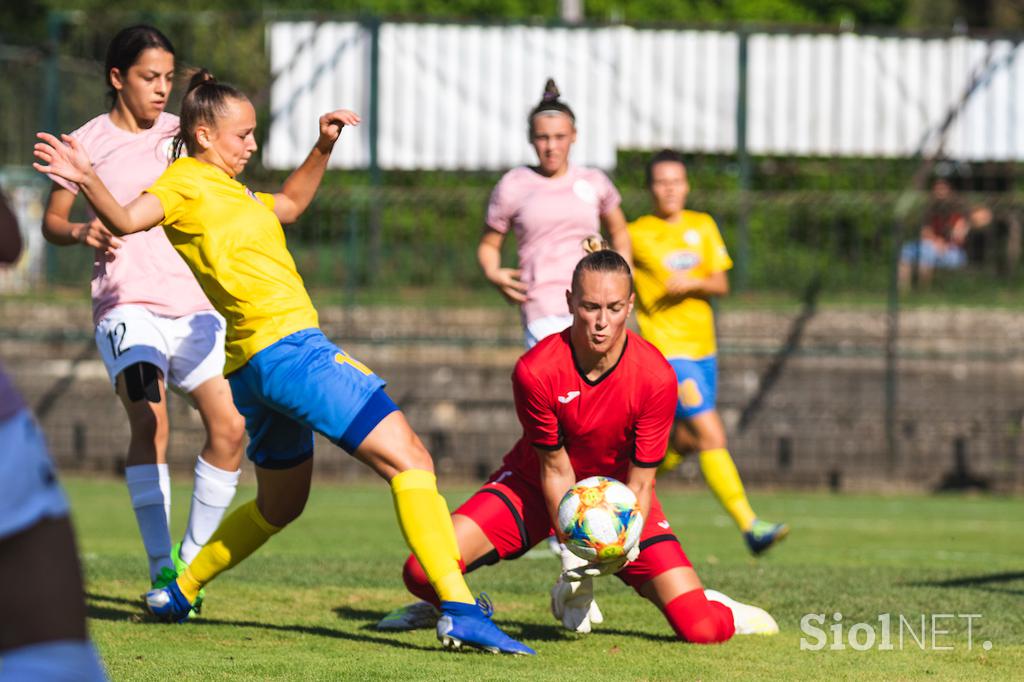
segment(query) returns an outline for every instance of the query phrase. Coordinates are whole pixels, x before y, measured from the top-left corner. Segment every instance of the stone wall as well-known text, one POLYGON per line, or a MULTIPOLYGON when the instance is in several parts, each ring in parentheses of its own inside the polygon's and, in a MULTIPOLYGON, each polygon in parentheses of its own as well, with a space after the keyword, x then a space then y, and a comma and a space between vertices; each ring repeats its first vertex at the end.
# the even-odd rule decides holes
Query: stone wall
MULTIPOLYGON (((737 463, 747 484, 856 490, 974 487, 1003 491, 1024 489, 1024 461, 1020 455, 1024 417, 1024 317, 1010 311, 948 310, 906 311, 900 316, 899 369, 894 381, 887 381, 885 316, 876 311, 826 311, 805 315, 791 311, 728 311, 720 315, 720 406, 737 463), (887 412, 887 391, 894 391, 896 411, 887 412)), ((320 311, 325 332, 389 381, 389 390, 435 456, 441 473, 476 480, 492 470, 520 433, 511 400, 510 370, 521 349, 517 316, 509 309, 426 309, 330 308, 320 311)), ((116 472, 123 468, 128 439, 128 424, 93 345, 88 306, 0 300, 0 357, 44 425, 55 457, 64 470, 116 472)), ((176 469, 189 469, 205 435, 199 417, 180 397, 171 395, 172 440, 169 458, 176 469)), ((347 478, 366 477, 369 472, 338 449, 320 440, 315 468, 319 475, 347 478)), ((697 465, 689 461, 669 477, 678 481, 699 481, 697 465)))

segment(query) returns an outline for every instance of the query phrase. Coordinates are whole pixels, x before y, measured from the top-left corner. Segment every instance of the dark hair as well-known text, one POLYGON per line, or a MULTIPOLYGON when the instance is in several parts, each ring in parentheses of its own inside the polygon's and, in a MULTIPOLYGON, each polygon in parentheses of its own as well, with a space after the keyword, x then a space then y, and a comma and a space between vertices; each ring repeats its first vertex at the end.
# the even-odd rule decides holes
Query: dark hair
POLYGON ((569 117, 575 126, 575 116, 570 107, 559 99, 560 93, 553 79, 549 78, 546 83, 544 92, 540 101, 531 111, 528 118, 529 129, 532 135, 533 125, 533 121, 536 116, 548 112, 554 112, 563 114, 569 117))
POLYGON ((155 27, 143 24, 139 24, 125 28, 118 32, 111 41, 107 50, 105 62, 105 74, 111 107, 116 100, 118 94, 110 78, 110 71, 115 68, 124 76, 132 65, 136 63, 140 54, 147 49, 154 48, 160 49, 174 55, 175 51, 173 46, 169 39, 155 27))
POLYGON ((579 285, 583 271, 615 273, 625 274, 629 279, 630 285, 630 293, 633 293, 633 283, 631 270, 626 260, 617 252, 608 248, 607 244, 602 241, 599 249, 589 253, 580 260, 575 267, 572 277, 571 292, 578 293, 579 285))
POLYGON ((181 104, 179 133, 174 137, 172 157, 179 158, 183 146, 190 156, 194 156, 198 150, 195 135, 196 128, 200 125, 216 126, 217 117, 224 113, 229 99, 247 100, 246 96, 232 85, 218 82, 208 70, 201 68, 194 73, 190 79, 186 92, 181 104))
POLYGON ((652 156, 648 162, 645 169, 645 173, 646 187, 651 188, 653 180, 653 169, 655 165, 664 162, 678 163, 685 168, 685 160, 682 154, 672 149, 663 149, 652 156))

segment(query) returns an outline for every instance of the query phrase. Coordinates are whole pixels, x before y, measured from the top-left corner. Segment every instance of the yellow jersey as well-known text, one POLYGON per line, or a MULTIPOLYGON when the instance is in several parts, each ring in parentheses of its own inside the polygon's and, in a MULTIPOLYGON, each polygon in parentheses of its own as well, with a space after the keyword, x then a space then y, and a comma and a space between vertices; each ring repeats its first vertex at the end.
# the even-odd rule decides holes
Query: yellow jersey
POLYGON ((704 278, 716 273, 729 270, 733 265, 715 221, 706 213, 684 210, 678 223, 671 223, 652 215, 643 216, 628 225, 632 245, 638 320, 642 336, 652 343, 668 358, 700 359, 716 354, 716 344, 712 309, 706 299, 670 296, 665 289, 670 276, 682 272, 691 277, 704 278))
POLYGON ((177 159, 147 191, 160 201, 165 215, 164 226, 167 238, 192 271, 210 301, 227 322, 225 375, 240 368, 256 353, 294 332, 318 326, 318 317, 287 247, 283 227, 273 211, 274 198, 271 194, 255 193, 214 165, 189 157, 177 159))

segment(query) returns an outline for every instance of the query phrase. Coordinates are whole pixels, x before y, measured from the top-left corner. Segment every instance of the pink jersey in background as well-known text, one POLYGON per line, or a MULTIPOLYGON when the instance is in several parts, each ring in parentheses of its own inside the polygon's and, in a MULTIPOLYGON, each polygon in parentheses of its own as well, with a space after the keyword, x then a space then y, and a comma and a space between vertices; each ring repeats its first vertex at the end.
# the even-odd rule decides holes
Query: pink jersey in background
POLYGON ((564 292, 570 288, 573 268, 585 254, 581 244, 585 237, 600 232, 600 217, 615 209, 622 202, 618 191, 603 172, 590 168, 570 166, 564 176, 549 179, 526 166, 512 169, 504 175, 492 192, 486 218, 487 226, 504 234, 513 228, 518 242, 519 267, 522 271, 521 279, 528 286, 527 300, 522 306, 524 326, 539 318, 556 315, 569 315, 564 292))
POLYGON ((0 422, 4 421, 15 415, 25 407, 23 400, 13 385, 10 379, 0 365, 0 422))
MULTIPOLYGON (((113 307, 126 304, 140 305, 159 315, 177 317, 212 308, 188 267, 166 239, 162 226, 123 237, 124 245, 110 257, 97 249, 91 285, 94 324, 113 307)), ((170 157, 172 139, 178 130, 178 116, 163 112, 151 128, 137 133, 128 132, 114 125, 108 113, 97 116, 72 133, 84 146, 97 174, 119 203, 126 204, 135 199, 166 170, 170 157)), ((77 185, 51 175, 53 181, 77 194, 77 185)))

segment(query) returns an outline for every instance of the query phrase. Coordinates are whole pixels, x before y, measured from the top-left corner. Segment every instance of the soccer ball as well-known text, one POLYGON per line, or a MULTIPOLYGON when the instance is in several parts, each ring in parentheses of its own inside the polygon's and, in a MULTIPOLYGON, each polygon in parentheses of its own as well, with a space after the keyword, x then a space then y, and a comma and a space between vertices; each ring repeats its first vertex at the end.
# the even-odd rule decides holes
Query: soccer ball
POLYGON ((602 562, 618 559, 626 555, 638 542, 644 525, 634 493, 624 484, 614 479, 601 476, 594 476, 578 481, 563 497, 558 506, 558 523, 568 549, 584 560, 602 562))

